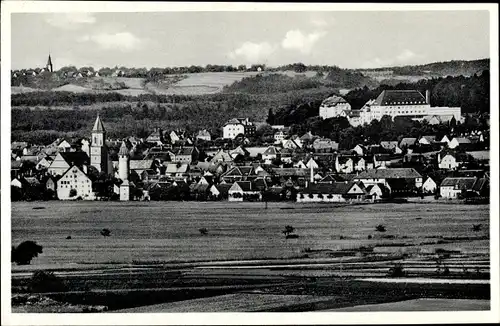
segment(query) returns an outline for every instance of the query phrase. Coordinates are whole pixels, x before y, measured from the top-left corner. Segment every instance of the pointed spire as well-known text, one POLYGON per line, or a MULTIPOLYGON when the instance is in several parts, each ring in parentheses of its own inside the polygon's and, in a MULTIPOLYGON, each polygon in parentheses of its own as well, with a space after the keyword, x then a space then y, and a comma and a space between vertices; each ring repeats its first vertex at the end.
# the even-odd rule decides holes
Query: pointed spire
POLYGON ((49 65, 52 66, 52 62, 50 52, 49 54, 47 64, 48 67, 49 65))
POLYGON ((122 141, 122 142, 118 155, 121 156, 127 156, 129 155, 129 151, 127 146, 125 142, 126 141, 122 141))
POLYGON ((105 132, 105 130, 102 121, 101 122, 100 118, 98 114, 92 130, 92 132, 105 132))

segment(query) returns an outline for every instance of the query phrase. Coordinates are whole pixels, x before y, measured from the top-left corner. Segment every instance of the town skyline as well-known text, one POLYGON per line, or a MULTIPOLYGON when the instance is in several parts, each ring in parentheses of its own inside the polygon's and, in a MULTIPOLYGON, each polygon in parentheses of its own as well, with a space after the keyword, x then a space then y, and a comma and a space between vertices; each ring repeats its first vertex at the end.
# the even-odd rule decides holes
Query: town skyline
POLYGON ((132 67, 160 67, 217 64, 223 65, 258 64, 276 66, 298 62, 313 65, 336 65, 343 68, 357 68, 364 69, 394 66, 415 65, 454 60, 472 60, 489 58, 489 11, 461 11, 325 12, 281 12, 161 12, 119 13, 16 13, 12 15, 12 69, 44 67, 48 53, 53 56, 55 68, 72 65, 79 67, 90 66, 95 68, 121 66, 132 67), (450 33, 460 37, 449 38, 450 33))

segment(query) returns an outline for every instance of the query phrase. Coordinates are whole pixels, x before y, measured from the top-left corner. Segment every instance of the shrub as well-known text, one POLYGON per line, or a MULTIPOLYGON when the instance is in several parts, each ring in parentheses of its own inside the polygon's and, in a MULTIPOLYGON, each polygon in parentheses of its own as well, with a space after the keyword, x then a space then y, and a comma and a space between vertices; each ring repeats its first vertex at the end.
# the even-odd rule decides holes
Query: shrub
POLYGON ((200 228, 199 231, 201 235, 207 235, 208 233, 208 229, 206 228, 200 228))
POLYGON ((285 229, 281 232, 287 236, 288 236, 295 231, 295 228, 293 226, 287 225, 286 227, 285 225, 285 229))
POLYGON ((299 196, 300 199, 304 199, 304 194, 301 193, 299 196))
POLYGON ((313 194, 309 194, 308 197, 312 199, 314 198, 314 195, 313 194))
POLYGON ((327 197, 329 199, 333 199, 333 195, 332 194, 328 194, 327 197))
POLYGON ((67 291, 67 286, 63 280, 62 280, 52 272, 40 271, 35 271, 31 279, 30 278, 28 289, 29 287, 30 292, 36 293, 43 292, 62 292, 67 291))
POLYGON ((376 226, 375 230, 379 232, 385 232, 386 230, 385 226, 381 224, 380 224, 376 226))
POLYGON ((77 194, 77 193, 76 189, 70 189, 69 196, 70 198, 71 196, 71 198, 76 196, 77 194))
POLYGON ((391 277, 401 277, 405 276, 405 272, 401 264, 397 264, 395 265, 389 269, 388 276, 391 277))
POLYGON ((479 224, 474 224, 472 228, 473 231, 477 232, 481 230, 481 226, 483 225, 479 224))
POLYGON ((100 231, 101 235, 106 236, 104 237, 109 236, 110 236, 111 231, 109 229, 105 228, 100 231))
POLYGON ((11 258, 11 262, 15 262, 18 265, 28 265, 34 257, 38 257, 37 256, 44 251, 41 250, 44 248, 33 241, 25 241, 16 247, 12 245, 11 258))

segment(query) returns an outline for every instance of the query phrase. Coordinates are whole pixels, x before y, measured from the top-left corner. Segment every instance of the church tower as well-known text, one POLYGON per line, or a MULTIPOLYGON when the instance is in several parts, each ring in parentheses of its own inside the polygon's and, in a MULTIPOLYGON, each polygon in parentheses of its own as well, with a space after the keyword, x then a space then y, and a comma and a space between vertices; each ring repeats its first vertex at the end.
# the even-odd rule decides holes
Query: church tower
POLYGON ((118 172, 119 170, 119 177, 122 181, 120 188, 120 201, 128 201, 130 197, 130 190, 128 178, 129 174, 129 151, 124 141, 123 141, 120 148, 118 155, 119 159, 118 172))
POLYGON ((46 69, 52 73, 53 71, 53 66, 51 58, 51 56, 49 53, 48 60, 46 65, 46 69))
POLYGON ((108 154, 107 147, 105 142, 106 138, 106 132, 98 114, 92 130, 91 145, 90 151, 91 153, 90 157, 91 161, 91 165, 93 166, 100 172, 108 173, 108 154))

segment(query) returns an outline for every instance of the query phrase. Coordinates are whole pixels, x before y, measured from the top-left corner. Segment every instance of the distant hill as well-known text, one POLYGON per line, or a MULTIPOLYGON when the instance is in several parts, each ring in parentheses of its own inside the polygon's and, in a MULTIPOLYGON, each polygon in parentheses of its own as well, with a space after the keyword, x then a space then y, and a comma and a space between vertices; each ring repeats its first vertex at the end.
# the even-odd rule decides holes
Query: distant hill
POLYGON ((444 62, 438 62, 421 65, 413 65, 367 69, 355 69, 365 75, 379 79, 391 79, 391 77, 400 76, 418 76, 431 78, 435 77, 458 76, 462 75, 466 77, 481 73, 484 70, 490 70, 490 59, 481 59, 468 61, 462 60, 456 60, 444 62))

